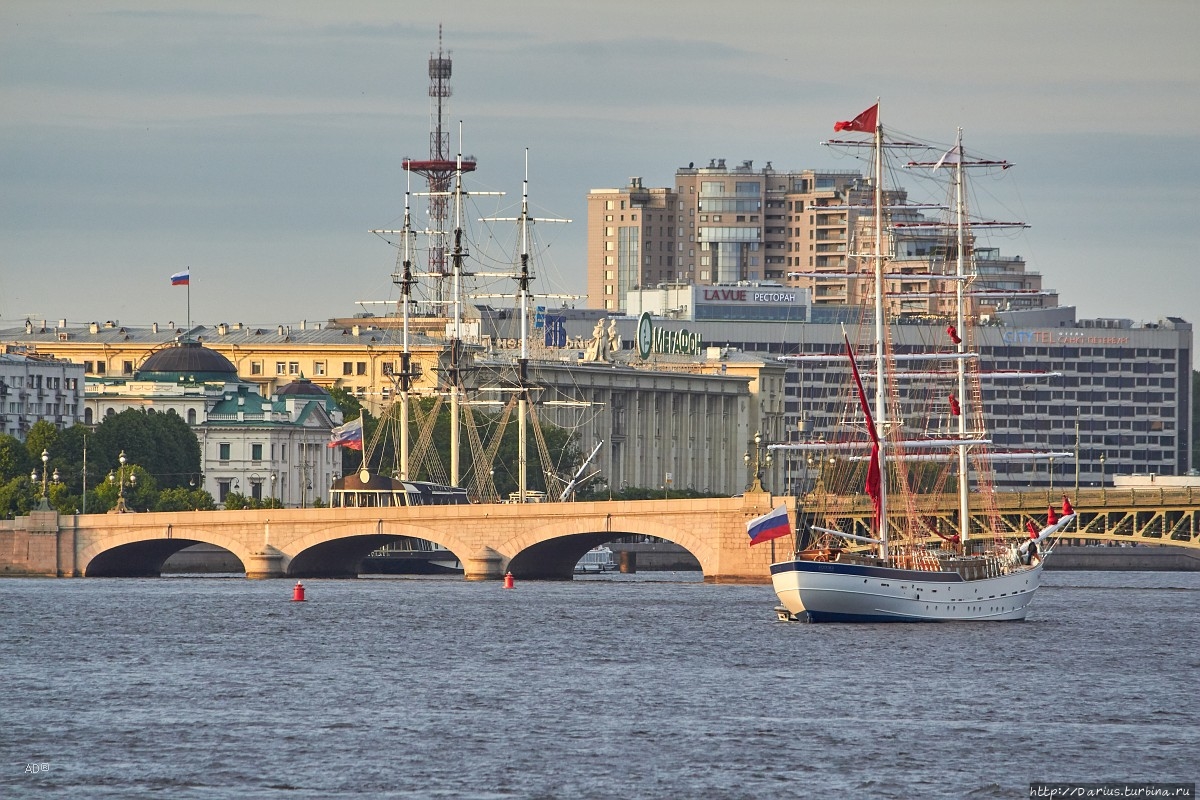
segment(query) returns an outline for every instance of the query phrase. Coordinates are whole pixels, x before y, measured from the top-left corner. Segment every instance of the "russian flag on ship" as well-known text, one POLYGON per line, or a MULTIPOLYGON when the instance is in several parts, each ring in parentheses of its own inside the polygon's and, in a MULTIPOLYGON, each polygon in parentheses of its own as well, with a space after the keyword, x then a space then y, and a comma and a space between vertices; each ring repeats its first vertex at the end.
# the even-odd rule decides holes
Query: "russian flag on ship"
POLYGON ((786 506, 781 505, 768 513, 747 522, 747 531, 750 538, 749 544, 753 545, 788 535, 791 529, 786 506))
POLYGON ((326 447, 344 446, 356 450, 362 450, 363 444, 363 421, 361 416, 343 425, 332 430, 330 440, 326 447))
POLYGON ((171 281, 172 285, 190 285, 190 268, 183 271, 175 273, 171 275, 171 281))

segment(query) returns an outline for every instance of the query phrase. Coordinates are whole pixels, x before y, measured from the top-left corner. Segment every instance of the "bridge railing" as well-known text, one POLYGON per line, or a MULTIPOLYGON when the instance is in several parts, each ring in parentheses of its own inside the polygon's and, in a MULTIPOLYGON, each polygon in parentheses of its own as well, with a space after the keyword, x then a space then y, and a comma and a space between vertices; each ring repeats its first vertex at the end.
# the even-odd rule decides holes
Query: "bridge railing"
MULTIPOLYGON (((994 499, 1003 535, 1014 538, 1024 537, 1027 520, 1044 521, 1049 507, 1060 509, 1064 493, 1070 498, 1077 513, 1076 523, 1062 534, 1066 539, 1127 541, 1200 547, 1200 492, 1191 487, 1113 488, 1082 488, 1076 493, 1072 485, 1061 489, 1046 489, 1012 492, 995 492, 994 499)), ((871 531, 875 509, 866 494, 840 495, 812 492, 797 499, 799 513, 806 510, 838 519, 847 533, 871 531)), ((944 531, 957 528, 958 498, 952 492, 918 497, 911 506, 927 526, 940 526, 944 531)), ((982 514, 972 513, 972 531, 990 530, 992 522, 982 514)), ((982 508, 981 498, 973 497, 972 509, 982 508)))

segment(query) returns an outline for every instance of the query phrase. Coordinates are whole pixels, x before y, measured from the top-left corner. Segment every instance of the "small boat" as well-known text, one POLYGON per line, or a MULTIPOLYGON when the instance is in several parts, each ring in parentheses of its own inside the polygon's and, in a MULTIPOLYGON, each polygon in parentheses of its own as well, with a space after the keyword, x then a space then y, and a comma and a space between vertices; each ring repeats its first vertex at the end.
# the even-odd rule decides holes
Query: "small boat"
POLYGON ((574 571, 577 574, 600 573, 618 570, 618 566, 614 558, 613 551, 604 544, 588 551, 575 566, 574 571))
MULTIPOLYGON (((811 276, 858 279, 874 303, 864 311, 864 362, 868 365, 861 374, 848 333, 844 353, 815 356, 843 372, 843 390, 829 395, 829 413, 839 420, 837 440, 771 445, 772 449, 807 450, 824 467, 841 468, 842 488, 819 485, 798 502, 794 554, 770 566, 779 619, 816 622, 975 621, 1024 619, 1056 537, 1076 517, 1065 494, 1061 516, 1051 506, 1045 523, 1028 521, 1029 538, 1018 544, 998 524, 991 463, 1024 458, 1070 458, 1070 453, 1017 454, 993 447, 984 423, 982 382, 989 379, 973 349, 971 319, 975 266, 976 237, 984 227, 1025 227, 1020 223, 971 222, 966 214, 964 176, 970 168, 1008 169, 1008 162, 976 160, 963 153, 960 130, 954 146, 934 161, 940 150, 913 141, 886 141, 876 105, 835 129, 873 134, 873 139, 826 143, 872 148, 874 174, 870 180, 870 205, 863 201, 847 273, 814 272, 811 276), (884 151, 927 149, 933 156, 903 165, 945 180, 950 199, 946 206, 909 206, 904 191, 883 189, 884 151), (958 531, 947 532, 921 514, 920 495, 958 485, 958 531), (837 496, 865 490, 874 508, 874 527, 847 530, 847 515, 837 496), (946 305, 913 313, 914 299, 933 296, 946 305), (947 219, 934 222, 916 208, 937 208, 950 212, 947 219), (938 336, 913 333, 920 326, 938 336), (870 403, 864 380, 875 390, 870 403), (970 508, 971 499, 990 507, 970 508)), ((752 544, 792 532, 778 521, 782 508, 749 523, 752 544)))

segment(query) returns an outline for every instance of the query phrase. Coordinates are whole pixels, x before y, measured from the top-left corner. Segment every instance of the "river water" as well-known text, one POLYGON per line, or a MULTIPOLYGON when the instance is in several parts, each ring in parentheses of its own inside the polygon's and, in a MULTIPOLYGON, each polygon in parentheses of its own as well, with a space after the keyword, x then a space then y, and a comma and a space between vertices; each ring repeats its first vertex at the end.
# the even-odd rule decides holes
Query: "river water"
POLYGON ((0 797, 327 798, 1027 798, 1030 781, 1196 781, 1200 735, 1200 573, 1048 572, 1026 622, 934 625, 813 625, 776 622, 770 587, 704 584, 697 573, 648 573, 552 583, 469 583, 453 577, 306 581, 308 602, 291 603, 291 582, 202 577, 147 579, 0 579, 0 797))

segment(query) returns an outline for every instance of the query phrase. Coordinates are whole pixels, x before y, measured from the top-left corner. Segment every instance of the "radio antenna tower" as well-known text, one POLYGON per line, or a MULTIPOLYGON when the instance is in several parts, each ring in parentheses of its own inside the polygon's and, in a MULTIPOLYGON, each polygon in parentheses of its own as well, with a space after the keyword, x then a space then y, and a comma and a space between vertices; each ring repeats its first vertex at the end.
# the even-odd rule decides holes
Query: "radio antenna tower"
POLYGON ((424 177, 427 181, 429 201, 428 208, 428 220, 430 232, 429 273, 434 279, 434 300, 440 304, 446 301, 445 282, 451 276, 447 264, 447 254, 450 249, 450 235, 448 223, 451 180, 458 168, 465 172, 475 171, 476 165, 475 157, 463 157, 460 166, 450 152, 449 133, 444 126, 444 115, 446 111, 446 100, 451 94, 450 81, 453 63, 449 53, 442 54, 442 27, 440 23, 437 55, 431 54, 428 62, 430 109, 429 157, 425 160, 403 159, 403 170, 424 177))

